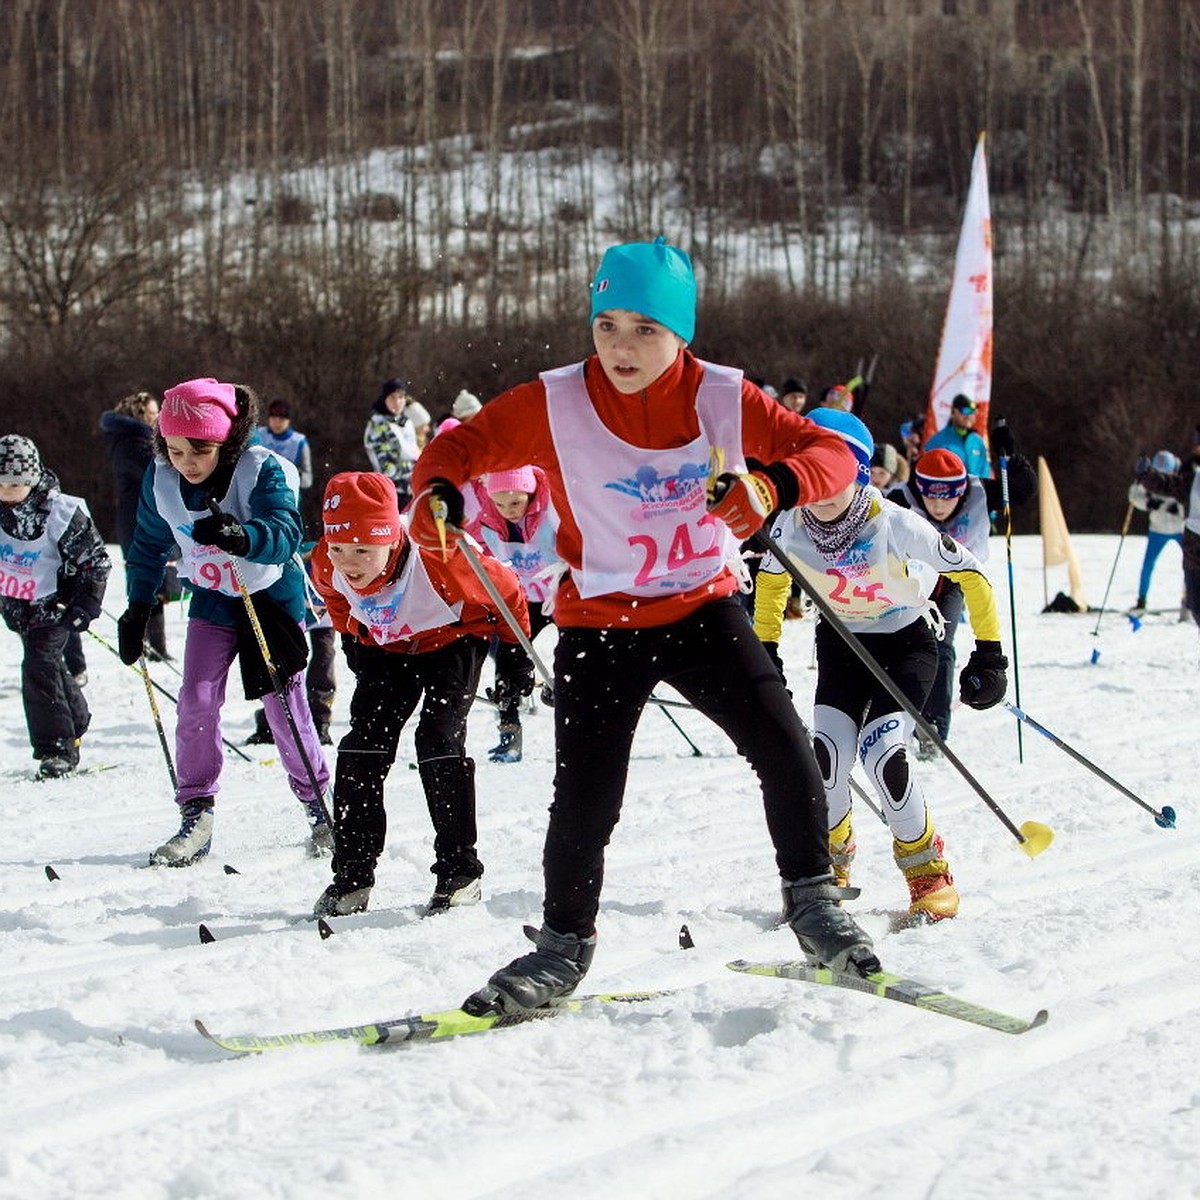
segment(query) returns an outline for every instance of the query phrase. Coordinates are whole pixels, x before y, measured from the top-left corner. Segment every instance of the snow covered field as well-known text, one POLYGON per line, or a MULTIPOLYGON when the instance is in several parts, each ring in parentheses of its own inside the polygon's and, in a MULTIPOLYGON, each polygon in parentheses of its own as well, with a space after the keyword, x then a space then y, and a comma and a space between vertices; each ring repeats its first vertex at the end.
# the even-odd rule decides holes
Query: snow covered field
MULTIPOLYGON (((194 1016, 221 1033, 277 1032, 374 1020, 453 1006, 525 946, 520 925, 540 920, 540 854, 552 768, 550 712, 527 717, 523 764, 489 765, 495 714, 480 705, 468 736, 478 767, 485 903, 424 921, 431 834, 407 736, 389 785, 390 838, 368 914, 339 920, 327 941, 303 918, 328 879, 328 865, 303 856, 304 821, 278 767, 228 757, 211 858, 191 870, 144 869, 148 852, 175 828, 168 780, 140 681, 95 641, 87 640, 94 721, 83 760, 112 770, 34 784, 20 705, 17 638, 0 632, 0 830, 0 1197, 440 1199, 527 1196, 721 1198, 809 1195, 909 1198, 1200 1197, 1200 948, 1200 818, 1194 801, 1200 644, 1195 626, 1176 623, 1179 552, 1168 547, 1156 571, 1150 604, 1173 609, 1134 630, 1122 615, 1096 616, 1044 615, 1040 539, 1014 542, 1022 704, 1033 716, 1154 806, 1174 805, 1180 828, 1163 831, 1137 806, 1027 727, 1021 764, 1013 717, 958 710, 950 744, 1013 820, 1048 822, 1057 840, 1032 860, 947 763, 918 764, 964 900, 959 919, 930 928, 888 932, 907 895, 883 827, 859 805, 856 907, 886 966, 1024 1017, 1048 1007, 1048 1025, 1016 1038, 865 996, 726 971, 728 959, 799 957, 792 933, 771 929, 780 900, 753 776, 720 733, 691 711, 673 713, 703 753, 697 758, 659 710, 647 710, 635 748, 624 816, 610 851, 597 957, 587 989, 680 988, 675 996, 627 1008, 606 1008, 447 1043, 368 1049, 340 1045, 231 1058, 193 1031, 194 1016), (678 948, 684 922, 696 947, 678 948), (200 921, 217 941, 199 944, 200 921)), ((811 619, 787 623, 783 651, 801 714, 811 706, 811 619)), ((1099 605, 1118 539, 1074 537, 1090 601, 1099 605)), ((1131 535, 1121 552, 1111 604, 1132 602, 1143 541, 1131 535)), ((252 727, 251 705, 237 698, 227 708, 226 736, 239 743, 252 727)), ((1011 654, 1004 542, 995 542, 993 572, 1011 654)), ((343 727, 351 677, 342 670, 334 733, 343 727)), ((179 647, 183 624, 173 610, 167 636, 179 647)), ((180 681, 161 665, 153 673, 172 692, 180 681)), ((121 611, 117 568, 107 608, 121 611)))

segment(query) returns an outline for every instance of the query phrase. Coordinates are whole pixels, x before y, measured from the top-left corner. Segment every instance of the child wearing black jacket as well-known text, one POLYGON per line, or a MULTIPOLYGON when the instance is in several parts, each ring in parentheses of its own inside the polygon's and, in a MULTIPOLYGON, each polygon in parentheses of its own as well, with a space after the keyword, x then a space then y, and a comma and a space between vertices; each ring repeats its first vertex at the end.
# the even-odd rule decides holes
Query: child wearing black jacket
POLYGON ((22 698, 34 758, 40 761, 37 779, 57 778, 70 773, 79 763, 79 741, 90 722, 90 712, 79 686, 62 658, 69 634, 83 632, 100 612, 111 562, 84 500, 62 493, 55 473, 43 467, 37 446, 27 437, 11 434, 0 438, 0 613, 8 627, 23 639, 22 698))

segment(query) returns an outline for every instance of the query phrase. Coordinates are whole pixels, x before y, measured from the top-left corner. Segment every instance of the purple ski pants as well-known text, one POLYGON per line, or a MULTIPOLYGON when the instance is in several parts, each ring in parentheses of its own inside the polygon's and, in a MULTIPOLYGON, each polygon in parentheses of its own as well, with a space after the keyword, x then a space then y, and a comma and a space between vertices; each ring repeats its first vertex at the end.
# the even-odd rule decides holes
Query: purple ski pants
MULTIPOLYGON (((183 682, 179 692, 176 738, 177 803, 183 804, 192 799, 217 795, 224 758, 220 719, 229 672, 238 651, 236 630, 194 618, 188 620, 183 667, 183 682)), ((302 801, 315 799, 309 776, 279 699, 272 693, 263 697, 261 701, 293 794, 302 801)), ((328 789, 329 772, 312 718, 301 671, 284 681, 284 689, 289 709, 322 793, 328 789)))

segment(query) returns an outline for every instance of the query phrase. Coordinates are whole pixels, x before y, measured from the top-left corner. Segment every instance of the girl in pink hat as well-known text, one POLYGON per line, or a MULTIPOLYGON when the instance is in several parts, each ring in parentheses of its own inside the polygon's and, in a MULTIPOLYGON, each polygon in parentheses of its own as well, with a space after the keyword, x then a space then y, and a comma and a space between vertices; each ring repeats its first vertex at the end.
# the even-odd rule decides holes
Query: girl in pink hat
POLYGON ((180 815, 179 831, 151 854, 151 864, 183 867, 208 855, 211 844, 214 806, 223 762, 220 715, 233 658, 240 659, 246 698, 261 700, 293 792, 304 806, 312 828, 310 851, 316 855, 333 849, 322 798, 330 779, 303 686, 308 647, 302 631, 305 609, 304 577, 295 557, 302 538, 297 469, 263 446, 249 444, 259 410, 255 395, 246 387, 204 378, 186 381, 165 392, 155 438, 156 459, 144 476, 136 526, 126 560, 128 607, 118 622, 119 654, 129 666, 140 660, 147 623, 162 584, 165 565, 178 547, 179 573, 191 590, 176 731, 176 801, 180 815), (243 584, 252 597, 293 722, 274 692, 240 589, 243 584))
MULTIPOLYGON (((554 548, 559 522, 552 504, 548 482, 542 468, 527 466, 486 474, 470 485, 479 510, 468 528, 490 554, 509 566, 517 575, 528 605, 532 639, 551 622, 552 594, 565 564, 554 548)), ((517 643, 501 643, 496 651, 495 686, 487 692, 498 708, 500 741, 489 752, 489 760, 506 764, 522 760, 521 699, 533 692, 535 667, 524 649, 517 643)))

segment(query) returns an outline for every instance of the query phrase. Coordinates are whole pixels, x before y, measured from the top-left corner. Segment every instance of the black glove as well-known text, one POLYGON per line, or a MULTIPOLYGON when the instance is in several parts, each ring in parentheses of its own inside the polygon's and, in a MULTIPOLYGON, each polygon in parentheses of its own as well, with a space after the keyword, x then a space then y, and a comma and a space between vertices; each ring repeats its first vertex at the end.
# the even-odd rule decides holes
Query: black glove
POLYGON ((1135 462, 1133 470, 1135 478, 1139 478, 1152 470, 1152 460, 1150 456, 1142 455, 1135 462))
POLYGON ((1001 651, 1000 642, 978 640, 959 678, 961 700, 970 707, 981 710, 992 707, 1003 700, 1007 687, 1006 670, 1009 662, 1001 651))
POLYGON ((129 666, 136 665, 143 653, 147 625, 153 609, 152 605, 132 600, 117 622, 118 634, 118 651, 122 662, 129 666))
POLYGON ((90 611, 85 607, 77 604, 73 604, 67 608, 60 622, 76 633, 81 633, 87 630, 91 622, 97 614, 90 611))
POLYGON ((444 478, 435 478, 415 497, 410 508, 409 537, 417 546, 427 550, 442 550, 437 527, 437 515, 443 516, 446 527, 444 531, 447 554, 456 549, 464 519, 464 499, 460 490, 444 478))
POLYGON ((991 446, 999 456, 1007 459, 1012 457, 1015 452, 1015 440, 1005 418, 999 417, 991 431, 990 438, 991 446))
POLYGON ((779 651, 779 647, 777 642, 765 641, 762 644, 778 674, 786 689, 787 682, 782 661, 779 651))
POLYGON ((192 537, 195 542, 201 545, 214 546, 235 557, 243 557, 249 548, 249 535, 236 517, 220 510, 214 501, 210 501, 211 515, 200 519, 193 525, 192 537))
POLYGON ((341 636, 341 647, 348 667, 352 674, 358 675, 358 652, 360 644, 354 636, 344 632, 341 636))

